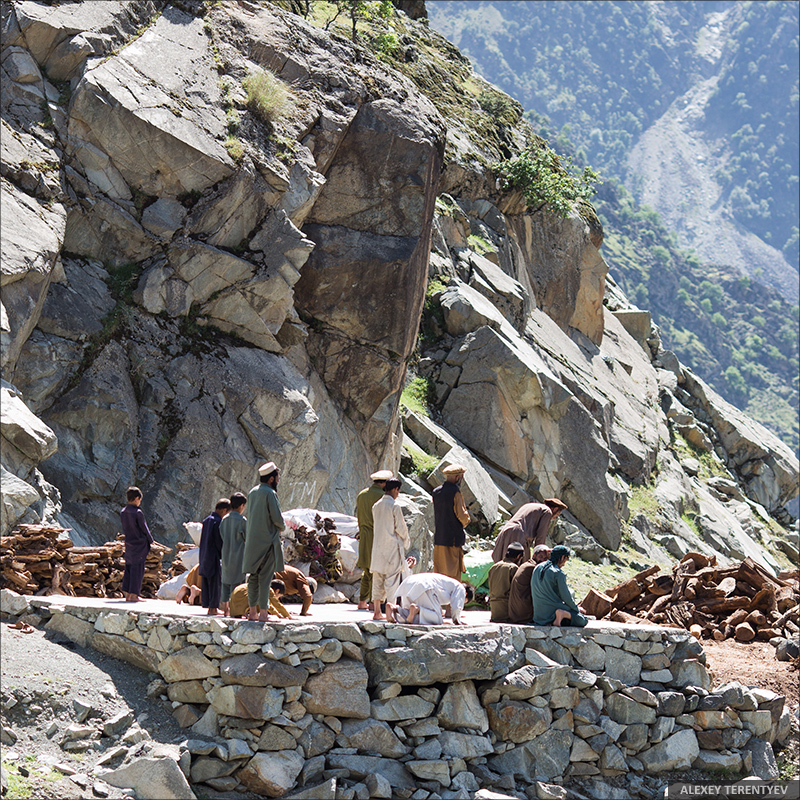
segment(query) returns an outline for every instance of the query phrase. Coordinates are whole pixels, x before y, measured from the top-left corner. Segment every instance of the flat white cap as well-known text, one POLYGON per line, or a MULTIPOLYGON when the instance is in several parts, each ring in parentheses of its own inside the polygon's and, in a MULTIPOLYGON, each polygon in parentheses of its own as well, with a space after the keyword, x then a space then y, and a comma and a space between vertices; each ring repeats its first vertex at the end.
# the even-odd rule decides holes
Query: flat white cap
POLYGON ((392 471, 388 470, 381 470, 371 474, 370 477, 373 481, 385 481, 391 479, 393 475, 392 471))
POLYGON ((266 476, 271 474, 277 470, 277 466, 274 462, 270 461, 260 466, 258 471, 260 476, 266 476))

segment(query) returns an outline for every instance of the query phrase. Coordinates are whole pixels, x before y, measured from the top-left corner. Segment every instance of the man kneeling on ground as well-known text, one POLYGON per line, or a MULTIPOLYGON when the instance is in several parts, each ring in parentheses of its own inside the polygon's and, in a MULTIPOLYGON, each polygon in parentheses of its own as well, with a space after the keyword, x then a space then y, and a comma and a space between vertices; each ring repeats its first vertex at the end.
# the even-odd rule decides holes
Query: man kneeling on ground
POLYGON ((569 548, 558 544, 552 550, 549 560, 539 565, 534 569, 531 579, 531 593, 533 605, 533 620, 536 625, 551 625, 560 626, 564 624, 583 628, 588 621, 585 611, 576 604, 568 587, 565 575, 562 570, 570 556, 569 548))
POLYGON ((299 596, 302 605, 301 616, 310 616, 309 610, 313 599, 313 595, 317 588, 317 581, 312 577, 306 576, 301 570, 286 563, 284 569, 275 573, 275 577, 285 584, 284 597, 282 598, 299 596))
POLYGON ((472 587, 443 574, 435 573, 421 573, 411 575, 403 580, 398 589, 399 606, 387 602, 386 608, 387 621, 414 624, 444 624, 442 606, 450 606, 453 624, 467 624, 461 620, 461 613, 465 604, 471 600, 474 593, 472 587))

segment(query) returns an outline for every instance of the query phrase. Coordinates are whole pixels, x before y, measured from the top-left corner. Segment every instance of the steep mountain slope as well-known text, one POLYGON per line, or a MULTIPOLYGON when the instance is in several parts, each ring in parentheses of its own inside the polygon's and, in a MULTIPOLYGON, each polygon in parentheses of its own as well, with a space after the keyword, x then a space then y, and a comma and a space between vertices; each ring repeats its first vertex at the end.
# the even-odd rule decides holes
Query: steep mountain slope
POLYGON ((628 194, 607 183, 595 201, 607 232, 604 249, 612 274, 639 306, 651 309, 667 345, 723 395, 798 448, 797 391, 798 357, 797 273, 786 261, 796 264, 797 172, 797 68, 797 9, 789 4, 641 3, 488 3, 456 4, 436 0, 428 4, 432 22, 463 47, 482 73, 522 100, 536 128, 560 149, 588 160, 607 178, 617 175, 630 188, 628 194), (772 210, 756 220, 755 207, 772 210))
POLYGON ((182 521, 202 516, 218 497, 251 486, 258 463, 271 458, 282 468, 281 503, 352 512, 356 494, 376 466, 398 469, 402 454, 421 453, 404 485, 419 551, 430 552, 430 492, 446 463, 467 463, 465 490, 477 534, 488 535, 495 524, 528 499, 557 494, 571 506, 561 534, 578 550, 602 558, 619 549, 662 560, 691 549, 727 558, 750 554, 774 570, 785 558, 787 505, 797 493, 798 460, 784 444, 726 403, 663 346, 649 316, 613 290, 613 313, 605 308, 607 266, 599 252, 603 229, 591 206, 575 204, 564 217, 545 207, 527 208, 522 190, 499 181, 499 163, 545 145, 521 118, 521 107, 475 74, 462 54, 435 31, 399 12, 387 20, 358 21, 354 43, 349 20, 333 21, 328 4, 298 5, 308 19, 272 4, 155 2, 52 6, 28 1, 5 7, 4 98, 3 261, 3 526, 55 517, 82 543, 113 538, 124 488, 138 483, 158 539, 183 539, 182 521), (427 388, 427 414, 403 411, 399 400, 410 369, 427 388), (124 43, 105 37, 106 30, 124 31, 124 43), (59 92, 41 70, 64 81, 59 92))
POLYGON ((798 8, 793 3, 617 3, 478 2, 467 4, 433 0, 428 5, 431 22, 474 60, 479 71, 535 112, 548 115, 557 129, 567 124, 572 138, 592 163, 602 164, 607 174, 620 176, 637 192, 637 197, 666 215, 670 224, 679 217, 699 225, 711 206, 721 205, 726 213, 704 230, 678 229, 682 246, 696 248, 706 262, 730 264, 750 276, 760 267, 766 280, 791 300, 797 300, 798 136, 798 8), (726 236, 747 240, 747 231, 763 240, 740 259, 732 247, 726 262, 703 234, 718 228, 722 220, 726 236), (707 203, 690 191, 693 185, 713 190, 707 203), (659 167, 659 156, 667 162, 682 158, 684 169, 659 167), (663 208, 659 195, 666 187, 673 196, 683 195, 683 207, 672 197, 665 198, 663 208), (647 191, 638 187, 640 178, 645 184, 658 182, 647 191), (670 128, 681 120, 688 125, 676 131, 670 128))

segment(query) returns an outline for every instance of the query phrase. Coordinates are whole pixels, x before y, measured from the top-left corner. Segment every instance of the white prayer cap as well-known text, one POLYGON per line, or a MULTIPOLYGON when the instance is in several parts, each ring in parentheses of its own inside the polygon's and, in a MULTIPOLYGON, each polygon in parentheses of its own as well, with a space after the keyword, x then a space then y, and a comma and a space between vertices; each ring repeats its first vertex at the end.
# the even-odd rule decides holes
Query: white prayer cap
POLYGON ((267 476, 271 474, 277 470, 277 466, 274 462, 270 461, 260 466, 258 471, 260 476, 267 476))
POLYGON ((381 470, 371 474, 370 477, 373 481, 385 481, 391 479, 393 475, 392 471, 388 470, 381 470))

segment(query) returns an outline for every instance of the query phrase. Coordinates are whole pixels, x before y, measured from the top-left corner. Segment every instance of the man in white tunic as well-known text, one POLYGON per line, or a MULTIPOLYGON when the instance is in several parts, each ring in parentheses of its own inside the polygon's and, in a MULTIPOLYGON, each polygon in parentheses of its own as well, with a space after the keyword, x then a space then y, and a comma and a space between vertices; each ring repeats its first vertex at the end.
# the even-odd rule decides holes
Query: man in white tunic
POLYGON ((372 508, 374 526, 370 570, 372 574, 372 597, 374 612, 373 620, 383 619, 381 604, 385 600, 394 602, 407 563, 413 564, 417 561, 412 557, 406 560, 406 552, 410 546, 410 538, 400 505, 396 502, 402 482, 393 477, 384 483, 384 496, 374 504, 372 508))
POLYGON ((444 624, 442 606, 451 606, 453 624, 466 624, 460 617, 465 604, 472 596, 472 588, 448 576, 437 573, 420 573, 406 577, 399 586, 398 593, 401 601, 399 606, 387 605, 387 619, 391 622, 402 622, 422 624, 444 624))

